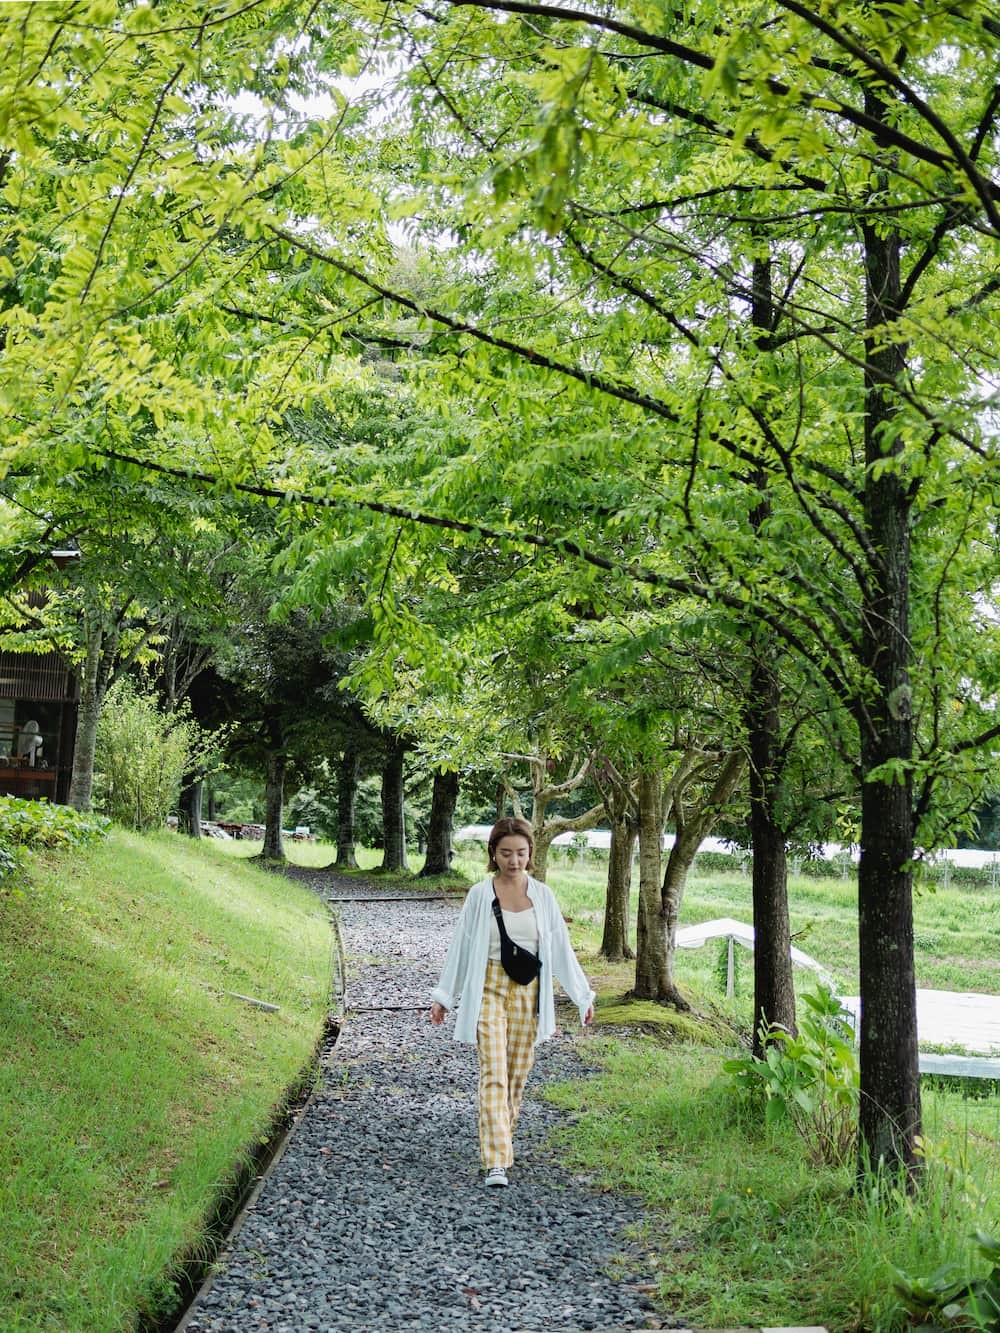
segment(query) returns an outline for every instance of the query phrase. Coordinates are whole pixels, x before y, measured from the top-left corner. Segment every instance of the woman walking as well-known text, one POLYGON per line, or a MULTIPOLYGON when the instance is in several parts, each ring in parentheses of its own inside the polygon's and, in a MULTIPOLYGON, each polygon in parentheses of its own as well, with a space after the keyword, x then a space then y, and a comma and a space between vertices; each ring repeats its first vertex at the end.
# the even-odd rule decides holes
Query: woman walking
POLYGON ((522 819, 502 818, 492 827, 488 842, 489 875, 470 888, 460 914, 439 983, 432 993, 431 1022, 439 1026, 448 1010, 458 1008, 454 1039, 477 1044, 479 1059, 478 1113, 480 1150, 487 1186, 506 1186, 513 1159, 512 1138, 536 1044, 551 1037, 556 1031, 553 983, 557 979, 578 1009, 584 1025, 592 1021, 595 996, 575 957, 558 903, 547 885, 531 877, 533 846, 532 828, 522 819))

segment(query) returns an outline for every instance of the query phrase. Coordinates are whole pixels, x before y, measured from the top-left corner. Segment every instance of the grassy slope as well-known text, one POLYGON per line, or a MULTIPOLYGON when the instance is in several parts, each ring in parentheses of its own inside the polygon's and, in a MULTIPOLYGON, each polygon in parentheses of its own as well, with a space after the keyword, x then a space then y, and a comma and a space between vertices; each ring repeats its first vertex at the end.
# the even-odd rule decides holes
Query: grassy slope
POLYGON ((330 987, 331 937, 326 913, 315 897, 288 882, 176 837, 139 838, 117 832, 108 843, 67 854, 32 857, 21 891, 0 894, 0 1024, 5 1048, 0 1087, 0 1323, 5 1330, 47 1329, 107 1333, 131 1327, 136 1308, 156 1308, 172 1258, 197 1242, 211 1197, 226 1186, 246 1147, 264 1134, 287 1088, 306 1066, 323 1027, 330 987), (235 991, 281 1005, 278 1014, 247 1006, 222 992, 235 991))

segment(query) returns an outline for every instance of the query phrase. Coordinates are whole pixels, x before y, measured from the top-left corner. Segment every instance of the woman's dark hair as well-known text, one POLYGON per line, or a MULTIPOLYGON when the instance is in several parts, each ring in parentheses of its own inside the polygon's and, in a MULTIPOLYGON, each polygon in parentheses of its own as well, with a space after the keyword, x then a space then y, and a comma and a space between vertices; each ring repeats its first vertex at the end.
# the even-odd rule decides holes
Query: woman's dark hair
POLYGON ((525 820, 511 817, 503 817, 496 822, 490 832, 487 845, 488 857, 488 867, 490 871, 497 871, 499 867, 494 858, 494 853, 499 841, 508 836, 520 836, 525 838, 529 845, 529 857, 526 867, 527 872, 533 870, 534 841, 532 828, 525 820))

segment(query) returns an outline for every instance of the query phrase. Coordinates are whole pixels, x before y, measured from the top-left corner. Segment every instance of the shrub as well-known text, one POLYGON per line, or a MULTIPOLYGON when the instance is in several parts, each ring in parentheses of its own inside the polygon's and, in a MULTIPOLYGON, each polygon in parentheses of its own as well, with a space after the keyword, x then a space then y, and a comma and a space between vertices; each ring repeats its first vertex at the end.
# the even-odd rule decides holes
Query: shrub
POLYGON ((923 870, 923 877, 947 888, 951 884, 975 887, 992 887, 994 883, 994 869, 988 865, 980 867, 954 865, 945 859, 923 870))
POLYGON ((109 691, 99 724, 95 757, 95 792, 97 803, 115 822, 140 830, 162 827, 176 804, 183 778, 196 751, 209 748, 212 742, 190 717, 183 712, 164 713, 153 694, 140 691, 130 681, 120 681, 109 691))
POLYGON ((0 880, 12 874, 17 869, 17 861, 15 851, 4 843, 0 842, 0 880))
POLYGON ((800 873, 804 876, 817 879, 846 879, 856 871, 856 866, 850 854, 842 851, 831 858, 812 857, 803 861, 800 868, 800 873))
POLYGON ((0 797, 0 846, 8 850, 18 846, 35 847, 68 847, 77 846, 105 835, 108 828, 108 820, 97 815, 83 814, 67 806, 53 805, 44 800, 23 800, 11 797, 0 797))
POLYGON ((788 1120, 802 1139, 811 1158, 819 1164, 842 1165, 854 1154, 857 1140, 857 1111, 860 1093, 859 1069, 850 1026, 850 1014, 828 987, 820 986, 815 994, 806 993, 801 997, 806 1008, 796 1036, 775 1024, 761 1029, 764 1058, 746 1056, 726 1061, 724 1067, 743 1087, 763 1087, 766 1097, 765 1123, 788 1120))

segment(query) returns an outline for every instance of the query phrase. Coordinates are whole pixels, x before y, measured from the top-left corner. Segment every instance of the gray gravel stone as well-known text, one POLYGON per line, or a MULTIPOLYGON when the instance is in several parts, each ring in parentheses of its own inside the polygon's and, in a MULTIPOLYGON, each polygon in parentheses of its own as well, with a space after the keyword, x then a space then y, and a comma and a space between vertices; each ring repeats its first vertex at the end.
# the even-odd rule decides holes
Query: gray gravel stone
MULTIPOLYGON (((625 1231, 642 1219, 635 1201, 594 1190, 561 1167, 548 1139, 561 1114, 537 1096, 544 1081, 585 1076, 586 1040, 567 1036, 542 1044, 527 1090, 515 1142, 516 1161, 509 1189, 486 1191, 480 1178, 476 1126, 476 1060, 474 1048, 451 1040, 451 1019, 436 1030, 428 1022, 429 993, 441 968, 457 909, 453 901, 417 901, 339 904, 348 968, 344 1026, 317 1093, 219 1263, 219 1270, 181 1322, 185 1333, 243 1333, 248 1329, 358 1333, 437 1329, 495 1333, 577 1333, 582 1330, 643 1328, 651 1323, 648 1299, 634 1288, 646 1280, 643 1257, 625 1231), (625 1281, 611 1276, 611 1260, 626 1255, 634 1270, 625 1281)), ((327 897, 382 896, 377 888, 325 872, 293 872, 327 897)))

